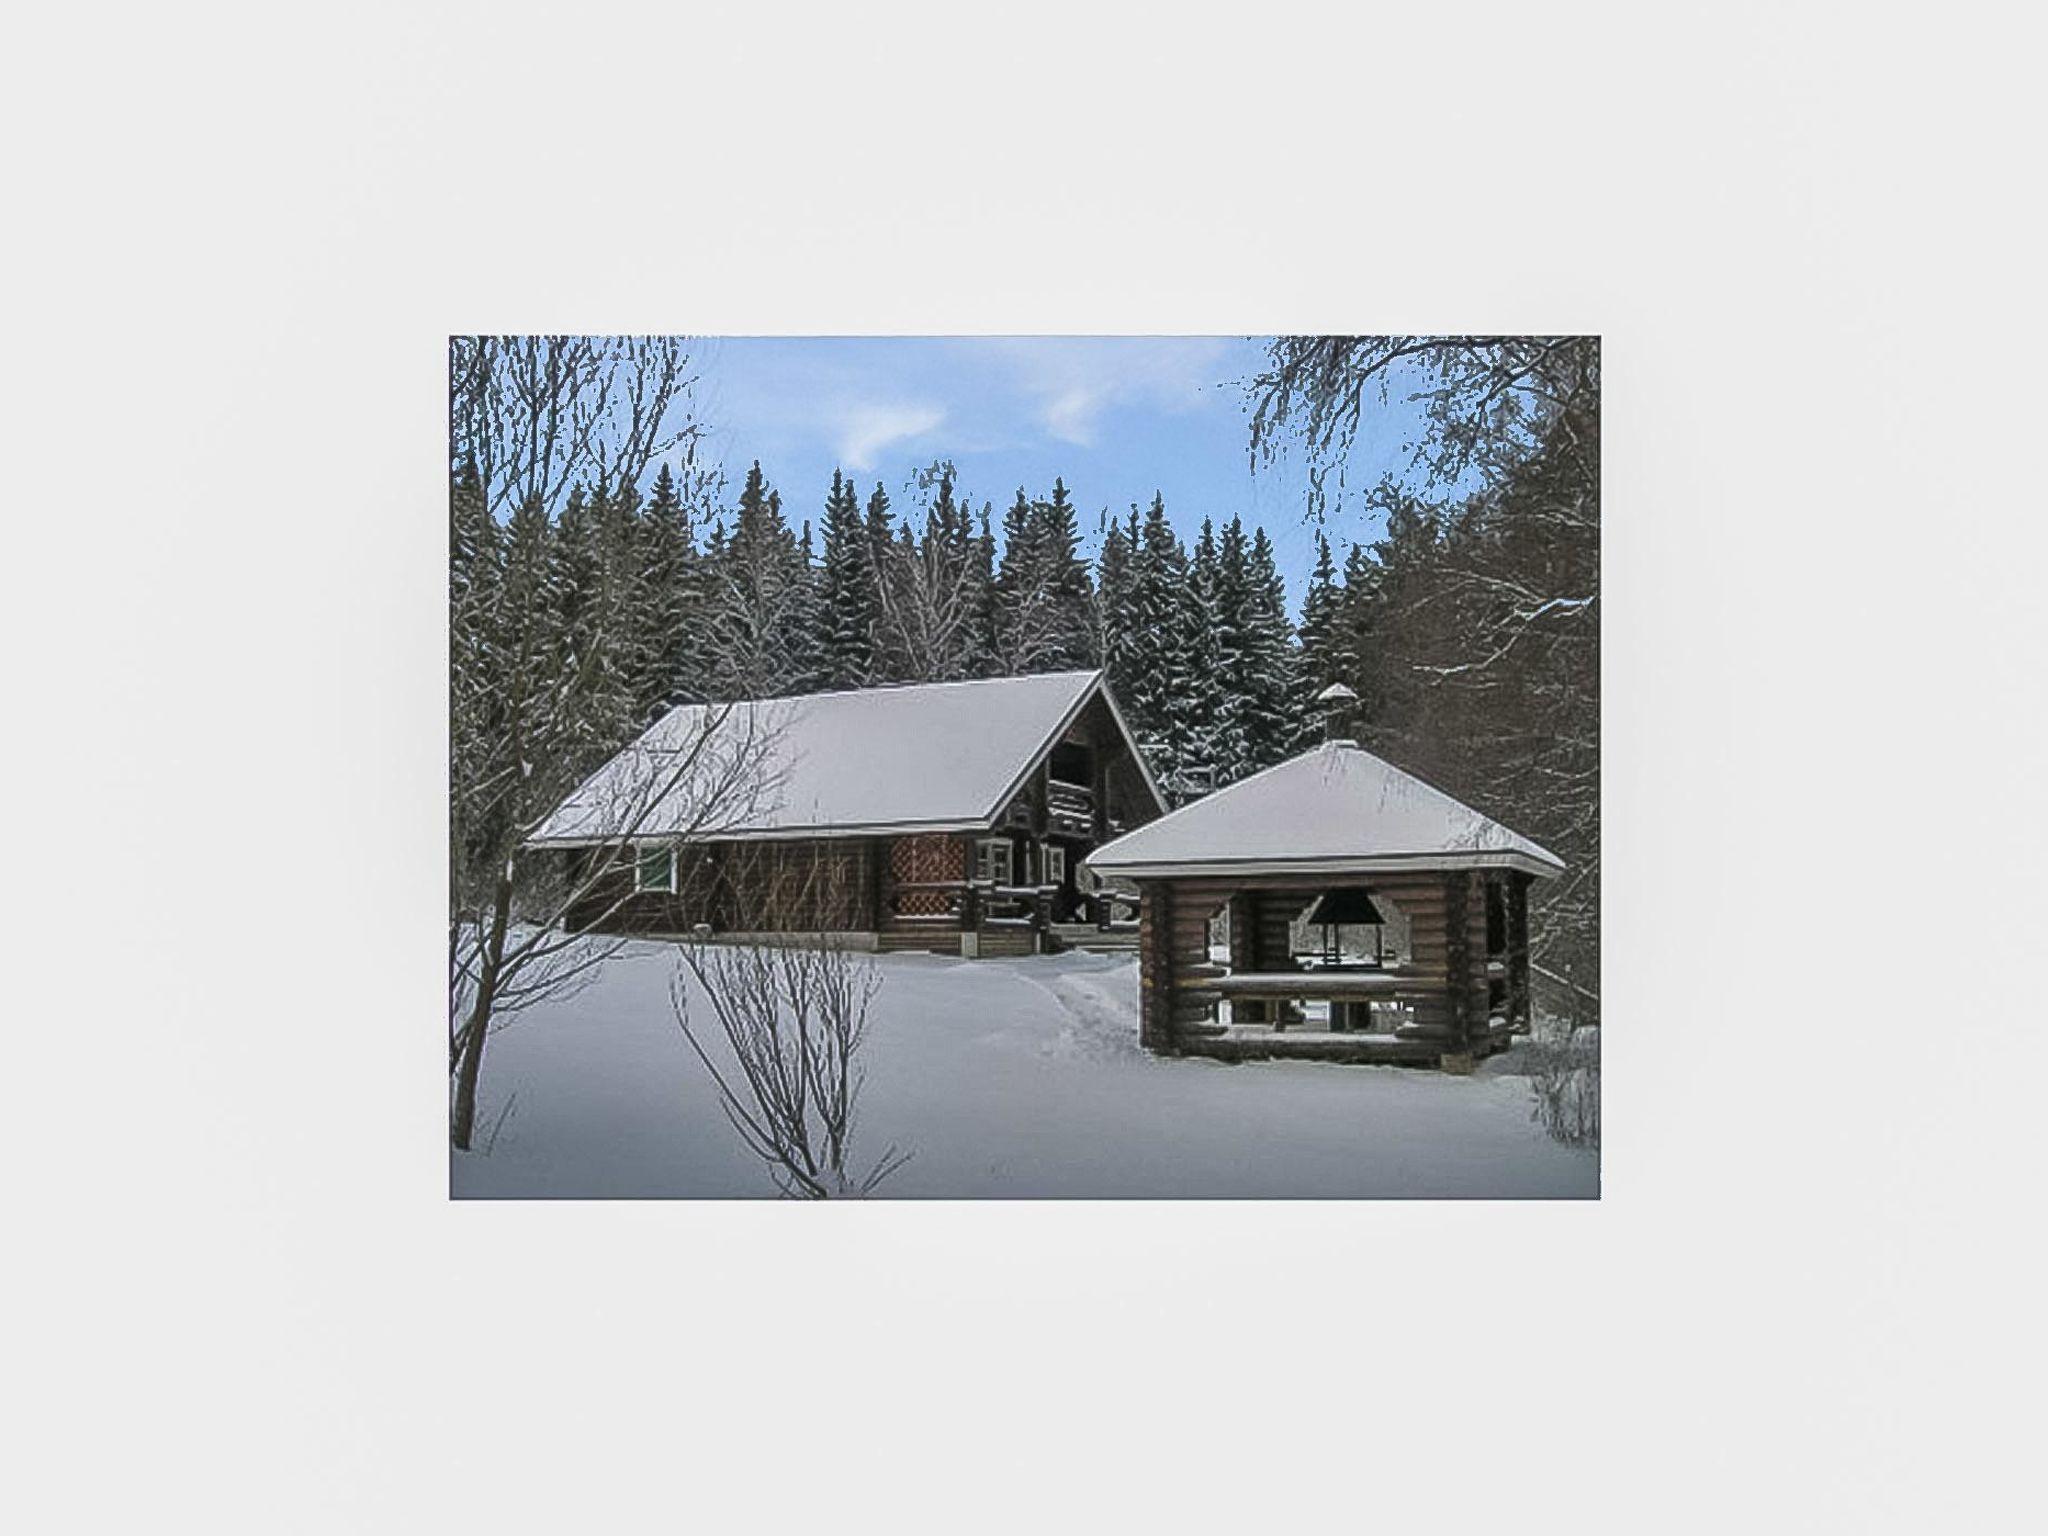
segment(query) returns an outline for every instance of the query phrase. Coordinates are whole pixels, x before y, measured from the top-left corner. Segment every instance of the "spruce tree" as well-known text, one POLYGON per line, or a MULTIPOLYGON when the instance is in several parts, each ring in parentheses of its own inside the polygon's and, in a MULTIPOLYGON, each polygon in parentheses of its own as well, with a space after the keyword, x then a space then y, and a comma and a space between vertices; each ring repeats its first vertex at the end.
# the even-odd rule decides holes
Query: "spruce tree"
POLYGON ((979 531, 972 544, 969 558, 967 630, 965 640, 965 676, 986 677, 1007 675, 1019 669, 1005 664, 999 634, 996 564, 996 543, 991 526, 991 506, 985 502, 979 517, 979 531))
POLYGON ((632 735, 638 721, 635 693, 635 554, 631 531, 639 497, 629 488, 585 490, 580 485, 571 491, 550 542, 547 583, 555 618, 558 723, 567 757, 586 771, 598 765, 632 735))
POLYGON ((1279 573, 1273 545, 1262 527, 1255 530, 1247 564, 1240 621, 1242 656, 1238 719, 1245 746, 1238 768, 1240 776, 1269 767, 1287 758, 1295 748, 1293 701, 1298 693, 1299 653, 1287 611, 1285 585, 1279 573))
POLYGON ((903 681, 907 675, 901 650, 892 640, 892 616, 897 606, 903 575, 894 539, 889 497, 879 480, 867 501, 865 519, 865 551, 870 580, 870 604, 873 615, 871 681, 877 683, 903 681))
POLYGON ((1202 542, 1214 545, 1206 584, 1210 643, 1217 679, 1216 717, 1211 732, 1215 782, 1219 786, 1233 782, 1251 770, 1252 754, 1247 696, 1249 687, 1247 621, 1248 589, 1247 553, 1241 519, 1233 517, 1216 540, 1205 520, 1202 542))
POLYGON ((853 485, 835 469, 823 524, 823 562, 819 572, 819 598, 821 609, 821 657, 825 686, 842 689, 864 687, 876 681, 875 648, 878 625, 877 598, 868 532, 853 485))
POLYGON ((1048 610, 1046 663, 1053 669, 1076 669, 1098 664, 1094 639, 1094 595, 1086 565, 1079 554, 1079 536, 1076 514, 1063 479, 1056 477, 1050 500, 1036 505, 1034 544, 1048 610))
POLYGON ((1158 494, 1145 514, 1130 567, 1127 621, 1120 638, 1127 685, 1120 691, 1155 772, 1175 799, 1187 799, 1196 785, 1183 775, 1195 766, 1195 733, 1204 706, 1203 687, 1192 674, 1190 620, 1202 610, 1192 602, 1188 554, 1166 519, 1162 496, 1158 494))
POLYGON ((1044 574, 1037 541, 1039 526, 1025 490, 1021 485, 1004 516, 1000 568, 995 579, 995 607, 1000 651, 1009 671, 1022 674, 1045 669, 1039 665, 1043 648, 1044 574))
POLYGON ((811 523, 804 520, 787 574, 784 629, 786 648, 785 673, 777 691, 790 694, 812 693, 830 686, 828 614, 822 599, 811 523))
POLYGON ((758 461, 750 467, 735 513, 733 529, 724 541, 713 571, 708 630, 712 643, 711 675, 713 696, 722 699, 766 698, 786 691, 807 672, 806 637, 795 629, 806 617, 801 583, 807 579, 801 551, 783 519, 779 494, 768 487, 758 461))
POLYGON ((698 562, 691 517, 679 483, 666 463, 660 467, 640 522, 641 594, 639 604, 641 681, 637 696, 640 718, 650 720, 670 705, 699 695, 695 675, 700 664, 698 562))
POLYGON ((1338 631, 1342 594, 1336 582, 1336 569, 1327 537, 1319 530, 1316 535, 1317 558, 1303 603, 1299 634, 1299 651, 1291 710, 1294 740, 1297 748, 1311 745, 1321 737, 1321 715, 1315 697, 1332 683, 1343 682, 1352 687, 1339 652, 1340 637, 1338 631))
POLYGON ((1370 552, 1355 543, 1347 554, 1343 574, 1343 586, 1337 611, 1335 657, 1345 682, 1360 696, 1356 711, 1361 729, 1384 719, 1389 687, 1395 681, 1386 675, 1377 641, 1387 592, 1385 568, 1380 563, 1377 550, 1370 552))
POLYGON ((1204 793, 1229 780, 1228 772, 1238 754, 1234 733, 1235 658, 1225 647, 1222 607, 1224 592, 1220 552, 1212 519, 1205 518, 1188 564, 1189 578, 1181 599, 1181 688, 1178 699, 1181 762, 1179 771, 1186 794, 1204 793))
POLYGON ((1121 701, 1132 696, 1128 652, 1131 623, 1131 580, 1136 541, 1136 512, 1133 508, 1129 529, 1120 521, 1104 515, 1097 565, 1095 616, 1095 658, 1107 675, 1112 690, 1121 701))

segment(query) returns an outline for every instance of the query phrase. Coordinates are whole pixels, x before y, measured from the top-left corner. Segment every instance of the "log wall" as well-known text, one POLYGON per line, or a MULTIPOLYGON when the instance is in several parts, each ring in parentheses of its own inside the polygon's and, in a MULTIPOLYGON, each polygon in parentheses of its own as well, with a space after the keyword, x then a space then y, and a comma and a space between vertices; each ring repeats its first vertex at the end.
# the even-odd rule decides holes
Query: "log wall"
MULTIPOLYGON (((676 855, 676 892, 635 892, 635 860, 615 857, 600 871, 589 893, 565 914, 570 930, 671 936, 687 934, 700 922, 719 932, 867 932, 876 928, 874 845, 871 839, 843 839, 784 842, 716 843, 684 847, 676 855)), ((591 859, 615 853, 615 849, 582 856, 585 871, 591 859)))
POLYGON ((1214 1019, 1220 995, 1210 983, 1219 971, 1208 955, 1208 920, 1226 902, 1232 908, 1232 968, 1276 973, 1299 967, 1290 954, 1292 926, 1316 895, 1335 884, 1360 884, 1406 919, 1410 952, 1403 974, 1415 990, 1401 999, 1412 1007, 1414 1026, 1444 1040, 1446 1049, 1459 1050, 1486 1033, 1488 1017, 1487 924, 1484 875, 1476 871, 1417 871, 1358 878, 1341 877, 1305 884, 1301 877, 1206 877, 1141 883, 1145 899, 1140 923, 1143 999, 1142 1037, 1153 1048, 1173 1049, 1184 1026, 1214 1019))

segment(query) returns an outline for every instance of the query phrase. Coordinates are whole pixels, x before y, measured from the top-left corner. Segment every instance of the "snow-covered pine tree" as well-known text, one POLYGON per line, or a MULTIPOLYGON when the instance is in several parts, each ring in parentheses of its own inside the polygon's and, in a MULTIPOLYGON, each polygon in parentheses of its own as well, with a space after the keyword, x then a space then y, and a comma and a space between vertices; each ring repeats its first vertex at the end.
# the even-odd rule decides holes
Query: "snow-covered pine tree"
POLYGON ((768 488, 758 460, 750 468, 735 512, 734 525, 711 568, 707 633, 710 639, 711 694, 720 699, 766 698, 784 692, 806 668, 805 637, 793 635, 793 625, 802 619, 803 596, 797 585, 802 573, 802 553, 783 519, 779 494, 768 488))
POLYGON ((1247 556, 1241 519, 1234 516, 1217 537, 1207 519, 1197 549, 1196 566, 1207 566, 1207 577, 1196 582, 1205 588, 1209 641, 1217 683, 1216 715, 1212 729, 1214 781, 1218 787, 1234 782, 1250 771, 1251 751, 1246 700, 1247 639, 1245 633, 1248 577, 1247 556))
POLYGON ((1152 767, 1176 799, 1187 799, 1200 785, 1183 777, 1196 764, 1196 722, 1214 713, 1206 693, 1214 687, 1213 677, 1197 679, 1190 668, 1195 646, 1190 634, 1190 621, 1202 611, 1192 598, 1188 554, 1165 517, 1163 497, 1157 493, 1145 515, 1130 566, 1128 619, 1121 636, 1126 682, 1118 697, 1126 701, 1136 733, 1147 747, 1152 767))
POLYGON ((1030 500, 1021 486, 1004 518, 1004 543, 997 585, 1000 646, 1007 670, 1016 674, 1090 667, 1100 653, 1095 630, 1094 593, 1085 562, 1081 559, 1075 513, 1063 479, 1056 479, 1051 500, 1030 500))
POLYGON ((1182 596, 1182 689, 1180 695, 1181 789, 1189 798, 1211 790, 1226 781, 1227 767, 1236 755, 1234 736, 1235 658, 1225 651, 1222 629, 1224 590, 1220 553, 1212 519, 1205 517, 1188 562, 1188 581, 1182 596))
POLYGON ((1321 712, 1315 701, 1321 691, 1337 681, 1352 687, 1339 651, 1338 625, 1342 594, 1336 580, 1336 567, 1327 537, 1319 529, 1316 534, 1317 557, 1303 602, 1295 685, 1290 701, 1293 746, 1298 750, 1314 743, 1322 734, 1321 712))
POLYGON ((637 701, 641 720, 651 719, 671 704, 699 696, 693 677, 700 664, 700 639, 697 633, 699 572, 691 514, 680 483, 667 463, 661 465, 639 523, 641 594, 639 609, 641 681, 637 701))
POLYGON ((1019 669, 1006 665, 1000 643, 996 567, 996 542, 991 526, 991 506, 985 502, 979 516, 979 531, 973 542, 971 556, 971 611, 966 638, 966 676, 987 677, 1007 675, 1019 669))
POLYGON ((1020 485, 1003 519, 1003 544, 996 582, 996 612, 1000 651, 1009 672, 1023 674, 1045 669, 1038 664, 1045 648, 1045 597, 1043 564, 1037 542, 1040 529, 1025 489, 1020 485))
POLYGON ((1034 541, 1048 612, 1047 666, 1052 669, 1076 669, 1098 664, 1094 640, 1094 594, 1086 565, 1079 553, 1079 534, 1075 510, 1062 477, 1056 477, 1050 500, 1035 504, 1034 517, 1037 527, 1034 541))
POLYGON ((1293 700, 1298 692, 1299 655, 1293 626, 1287 613, 1285 585, 1278 571, 1273 544, 1262 527, 1255 530, 1248 557, 1240 622, 1243 646, 1240 691, 1240 721, 1247 748, 1241 771, 1254 772, 1282 761, 1294 751, 1293 700))
POLYGON ((786 632, 787 669, 777 692, 794 695, 815 692, 831 686, 828 660, 830 616, 822 600, 811 522, 807 519, 802 523, 793 561, 787 576, 786 632))
POLYGON ((1136 510, 1134 506, 1128 530, 1122 521, 1103 513, 1098 554, 1095 613, 1095 654, 1098 664, 1106 670, 1112 690, 1120 700, 1131 698, 1128 645, 1131 618, 1131 575, 1136 543, 1136 510))
MULTIPOLYGON (((1383 622, 1387 595, 1387 571, 1379 545, 1370 551, 1354 543, 1346 555, 1335 629, 1335 654, 1348 684, 1360 695, 1356 712, 1361 728, 1369 728, 1385 718, 1390 681, 1377 638, 1383 622)), ((1405 562, 1408 552, 1387 546, 1398 562, 1405 562)))
POLYGON ((821 612, 821 644, 825 686, 844 689, 864 687, 877 680, 875 649, 878 620, 874 567, 867 530, 853 484, 835 469, 823 523, 823 562, 818 574, 821 612))
POLYGON ((557 617, 559 726, 564 747, 582 772, 591 771, 632 735, 638 723, 635 692, 635 559, 631 531, 639 497, 630 488, 587 491, 580 485, 570 492, 550 545, 549 590, 557 617))

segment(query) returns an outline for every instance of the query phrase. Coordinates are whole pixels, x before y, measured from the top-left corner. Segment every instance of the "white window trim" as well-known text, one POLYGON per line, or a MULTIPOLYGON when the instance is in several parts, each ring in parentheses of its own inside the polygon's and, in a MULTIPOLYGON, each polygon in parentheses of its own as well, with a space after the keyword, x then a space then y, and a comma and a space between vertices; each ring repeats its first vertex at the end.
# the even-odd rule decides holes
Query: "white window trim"
POLYGON ((1063 886, 1066 880, 1067 850, 1061 845, 1047 844, 1042 851, 1045 865, 1042 883, 1049 886, 1063 886))
POLYGON ((1014 851, 1008 838, 984 838, 977 841, 975 856, 976 878, 994 884, 1008 886, 1014 884, 1014 851), (994 867, 997 861, 995 855, 999 849, 1004 872, 998 877, 994 867), (982 873, 984 866, 988 869, 986 874, 982 873))
POLYGON ((677 890, 677 851, 673 845, 657 843, 633 844, 634 878, 635 893, 675 894, 677 890), (668 878, 665 885, 645 883, 643 858, 646 853, 655 851, 667 852, 668 858, 668 878))

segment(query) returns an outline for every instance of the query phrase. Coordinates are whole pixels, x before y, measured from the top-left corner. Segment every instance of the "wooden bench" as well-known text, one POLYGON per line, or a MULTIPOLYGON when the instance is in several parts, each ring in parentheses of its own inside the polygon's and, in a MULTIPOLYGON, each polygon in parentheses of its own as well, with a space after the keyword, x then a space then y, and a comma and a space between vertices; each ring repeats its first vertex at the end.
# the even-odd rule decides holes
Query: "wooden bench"
MULTIPOLYGON (((1353 1007, 1366 1015, 1364 1022, 1370 1025, 1370 1004, 1376 1000, 1389 1000, 1418 992, 1417 980, 1395 968, 1356 971, 1318 970, 1278 973, 1234 973, 1198 983, 1205 990, 1213 990, 1227 1001, 1252 1003, 1325 1001, 1332 1004, 1332 1024, 1341 1032, 1355 1017, 1353 1007)), ((1277 1008, 1271 1021, 1276 1030, 1285 1030, 1286 1021, 1277 1008)))

